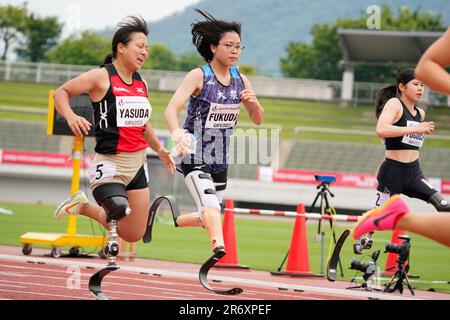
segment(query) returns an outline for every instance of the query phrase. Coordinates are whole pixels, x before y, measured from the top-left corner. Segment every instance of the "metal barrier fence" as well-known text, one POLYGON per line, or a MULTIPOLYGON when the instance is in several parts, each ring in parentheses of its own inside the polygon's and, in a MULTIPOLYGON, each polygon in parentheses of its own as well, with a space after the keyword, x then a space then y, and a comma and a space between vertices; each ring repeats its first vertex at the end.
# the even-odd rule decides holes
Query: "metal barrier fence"
MULTIPOLYGON (((255 91, 260 97, 310 100, 319 101, 339 102, 341 98, 342 82, 336 81, 271 77, 257 76, 250 76, 251 81, 255 91)), ((0 81, 10 81, 60 84, 69 80, 83 72, 98 66, 87 66, 41 63, 0 61, 0 81)), ((151 88, 158 91, 175 91, 185 75, 185 72, 154 70, 143 69, 140 72, 151 88)), ((382 83, 372 83, 354 82, 352 104, 372 104, 375 99, 376 92, 382 87, 386 85, 382 83)), ((439 94, 427 90, 422 103, 429 105, 445 107, 450 107, 450 100, 448 96, 439 94)))

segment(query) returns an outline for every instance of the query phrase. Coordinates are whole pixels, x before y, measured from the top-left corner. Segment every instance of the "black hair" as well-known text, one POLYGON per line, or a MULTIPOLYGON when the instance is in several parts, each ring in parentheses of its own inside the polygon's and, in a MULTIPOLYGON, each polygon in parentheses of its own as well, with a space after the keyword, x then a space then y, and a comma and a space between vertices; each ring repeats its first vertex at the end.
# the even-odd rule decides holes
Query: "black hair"
POLYGON ((208 20, 204 21, 199 21, 191 24, 192 42, 196 46, 197 50, 200 54, 208 63, 212 61, 214 55, 210 47, 211 44, 217 46, 223 34, 227 32, 236 32, 241 38, 241 23, 233 21, 234 22, 229 22, 220 20, 216 20, 211 14, 202 11, 198 9, 194 10, 199 13, 208 20))
POLYGON ((117 54, 117 47, 119 43, 127 45, 131 39, 131 35, 136 32, 143 33, 148 37, 149 31, 146 21, 140 16, 127 16, 118 24, 117 29, 113 37, 112 42, 112 52, 106 56, 104 60, 104 64, 112 63, 113 59, 115 59, 117 54))
POLYGON ((409 82, 415 78, 415 70, 410 68, 403 70, 397 74, 395 84, 390 85, 383 88, 378 91, 376 97, 376 115, 377 119, 379 118, 386 102, 390 99, 397 96, 398 93, 400 92, 399 87, 400 84, 406 85, 409 82))

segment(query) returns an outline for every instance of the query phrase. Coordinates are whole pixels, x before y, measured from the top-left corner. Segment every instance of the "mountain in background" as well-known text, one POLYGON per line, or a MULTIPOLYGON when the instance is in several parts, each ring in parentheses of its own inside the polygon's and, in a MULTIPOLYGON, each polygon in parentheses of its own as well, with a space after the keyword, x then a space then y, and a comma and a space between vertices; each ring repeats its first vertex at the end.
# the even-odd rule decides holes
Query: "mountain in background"
MULTIPOLYGON (((357 18, 365 14, 368 6, 375 4, 381 6, 387 3, 396 14, 399 6, 406 6, 413 10, 419 7, 421 11, 441 13, 445 23, 450 24, 450 1, 436 0, 411 0, 407 1, 391 0, 374 1, 370 0, 350 0, 346 1, 324 0, 230 0, 204 0, 190 6, 182 11, 155 22, 150 23, 150 43, 163 43, 177 55, 196 50, 191 43, 190 24, 195 21, 204 18, 192 10, 197 8, 207 11, 217 19, 230 20, 235 20, 243 23, 242 34, 242 42, 246 48, 241 57, 240 64, 254 64, 262 74, 271 75, 281 75, 279 58, 285 55, 285 49, 289 42, 311 42, 310 28, 317 23, 331 23, 340 18, 357 18)), ((113 34, 112 29, 101 32, 109 36, 113 34)), ((141 13, 145 18, 145 13, 141 13)))

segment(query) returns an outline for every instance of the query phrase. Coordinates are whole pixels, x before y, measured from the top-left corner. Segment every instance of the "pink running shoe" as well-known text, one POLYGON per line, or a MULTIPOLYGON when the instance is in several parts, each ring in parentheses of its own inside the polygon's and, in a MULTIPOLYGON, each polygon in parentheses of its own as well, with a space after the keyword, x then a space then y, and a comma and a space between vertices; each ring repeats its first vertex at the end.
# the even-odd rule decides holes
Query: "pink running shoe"
POLYGON ((398 220, 404 215, 410 211, 406 203, 401 199, 400 195, 394 195, 380 207, 374 209, 367 212, 359 218, 357 222, 354 226, 352 230, 352 235, 353 239, 358 239, 364 234, 372 231, 381 230, 394 230, 398 220))

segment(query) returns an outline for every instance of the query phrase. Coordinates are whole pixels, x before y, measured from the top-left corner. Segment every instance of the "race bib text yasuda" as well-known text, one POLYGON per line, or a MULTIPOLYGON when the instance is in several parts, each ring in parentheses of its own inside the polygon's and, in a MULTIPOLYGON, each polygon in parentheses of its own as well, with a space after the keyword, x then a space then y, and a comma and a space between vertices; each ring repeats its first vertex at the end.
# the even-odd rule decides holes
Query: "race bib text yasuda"
POLYGON ((117 98, 116 103, 117 119, 117 127, 137 127, 146 125, 147 122, 151 114, 151 106, 146 97, 132 96, 122 96, 117 98))

